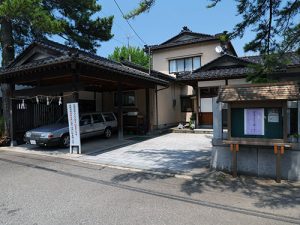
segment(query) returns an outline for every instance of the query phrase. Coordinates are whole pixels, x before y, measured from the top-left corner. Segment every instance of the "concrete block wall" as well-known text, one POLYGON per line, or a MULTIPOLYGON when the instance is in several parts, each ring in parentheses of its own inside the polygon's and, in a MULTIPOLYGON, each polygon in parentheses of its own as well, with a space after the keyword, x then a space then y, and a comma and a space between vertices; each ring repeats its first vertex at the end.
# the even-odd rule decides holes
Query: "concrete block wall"
MULTIPOLYGON (((237 165, 239 174, 251 175, 270 178, 275 178, 276 166, 276 157, 272 148, 266 148, 246 147, 240 146, 240 150, 237 154, 237 165)), ((281 159, 281 173, 283 179, 292 180, 300 180, 300 151, 294 150, 286 150, 281 159)), ((212 151, 211 167, 215 169, 227 172, 231 172, 232 157, 231 152, 228 146, 213 146, 212 151)))

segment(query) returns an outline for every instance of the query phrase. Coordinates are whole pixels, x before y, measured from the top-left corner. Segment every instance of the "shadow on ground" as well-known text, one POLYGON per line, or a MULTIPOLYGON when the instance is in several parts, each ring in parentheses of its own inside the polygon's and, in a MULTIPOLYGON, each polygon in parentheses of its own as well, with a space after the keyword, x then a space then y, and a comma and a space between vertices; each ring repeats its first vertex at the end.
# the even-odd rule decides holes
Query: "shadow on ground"
MULTIPOLYGON (((255 201, 254 206, 258 208, 267 208, 276 209, 293 208, 300 205, 300 187, 288 182, 284 182, 281 184, 277 184, 272 180, 264 180, 253 177, 246 177, 244 176, 234 179, 228 174, 221 172, 209 170, 207 170, 201 174, 194 175, 192 180, 184 180, 181 184, 181 191, 189 196, 196 193, 200 194, 208 190, 217 191, 223 193, 237 193, 245 197, 249 197, 255 201)), ((144 172, 132 172, 116 176, 111 180, 114 182, 123 182, 132 181, 141 182, 151 180, 162 180, 170 178, 171 176, 150 173, 144 172)))

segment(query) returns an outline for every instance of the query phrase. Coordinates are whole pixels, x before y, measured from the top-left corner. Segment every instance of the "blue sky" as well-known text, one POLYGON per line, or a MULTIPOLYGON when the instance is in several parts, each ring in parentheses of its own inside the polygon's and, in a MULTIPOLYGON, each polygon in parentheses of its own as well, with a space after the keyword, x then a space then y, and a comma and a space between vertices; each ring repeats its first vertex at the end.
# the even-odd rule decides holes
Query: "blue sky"
MULTIPOLYGON (((193 31, 202 33, 213 34, 219 33, 225 30, 231 31, 235 24, 240 21, 241 18, 236 15, 235 1, 224 0, 216 7, 211 9, 205 8, 209 2, 208 0, 158 0, 149 13, 145 13, 130 21, 130 22, 137 32, 147 44, 151 45, 160 43, 179 33, 183 26, 187 26, 193 31)), ((102 10, 99 15, 100 17, 110 15, 114 15, 114 22, 112 32, 114 34, 114 38, 107 42, 102 42, 100 47, 97 52, 99 55, 107 57, 117 46, 127 45, 127 36, 130 36, 130 45, 143 47, 143 43, 136 37, 126 22, 122 17, 120 12, 115 4, 113 0, 101 0, 97 2, 102 5, 102 10)), ((245 55, 243 48, 244 44, 251 40, 254 35, 251 31, 248 31, 242 39, 236 39, 232 41, 235 48, 239 56, 245 55)), ((122 10, 126 13, 138 5, 139 0, 117 0, 122 10)))

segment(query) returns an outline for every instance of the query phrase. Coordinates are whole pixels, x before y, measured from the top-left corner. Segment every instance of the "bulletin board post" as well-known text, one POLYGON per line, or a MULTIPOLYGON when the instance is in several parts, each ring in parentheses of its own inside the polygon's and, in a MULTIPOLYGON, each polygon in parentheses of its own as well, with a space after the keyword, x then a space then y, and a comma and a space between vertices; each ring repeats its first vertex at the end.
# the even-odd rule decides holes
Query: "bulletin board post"
POLYGON ((81 148, 80 129, 79 112, 79 108, 78 103, 68 103, 67 105, 68 121, 69 127, 70 147, 70 154, 73 154, 74 152, 77 154, 81 154, 81 148))

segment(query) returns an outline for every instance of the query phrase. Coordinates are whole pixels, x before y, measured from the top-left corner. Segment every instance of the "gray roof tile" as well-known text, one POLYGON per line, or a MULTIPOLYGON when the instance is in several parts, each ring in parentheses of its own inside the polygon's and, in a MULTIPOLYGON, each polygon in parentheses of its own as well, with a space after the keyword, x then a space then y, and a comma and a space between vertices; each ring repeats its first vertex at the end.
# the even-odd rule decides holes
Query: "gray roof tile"
POLYGON ((49 40, 40 40, 34 42, 23 51, 15 60, 15 61, 5 68, 1 68, 0 72, 0 76, 2 75, 29 69, 36 68, 53 64, 68 62, 72 61, 85 63, 89 63, 102 68, 117 72, 133 77, 140 78, 162 84, 166 84, 169 82, 165 79, 161 79, 160 77, 151 76, 144 71, 137 68, 133 68, 122 64, 118 62, 93 54, 74 48, 69 47, 49 40), (62 54, 56 57, 49 57, 44 59, 33 61, 24 65, 16 66, 17 60, 25 55, 32 48, 36 45, 50 49, 51 49, 62 54))

